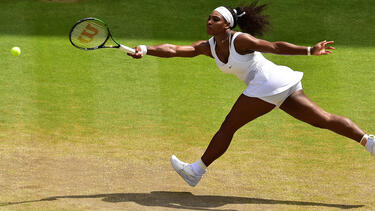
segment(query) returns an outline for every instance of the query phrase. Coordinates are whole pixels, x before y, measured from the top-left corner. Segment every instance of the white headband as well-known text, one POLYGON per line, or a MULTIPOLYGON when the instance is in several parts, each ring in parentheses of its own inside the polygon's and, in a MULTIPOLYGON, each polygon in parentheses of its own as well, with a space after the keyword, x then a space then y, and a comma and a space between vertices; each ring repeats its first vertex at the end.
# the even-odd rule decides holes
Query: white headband
POLYGON ((217 8, 213 11, 216 11, 220 13, 225 19, 229 24, 230 22, 230 27, 233 27, 234 23, 234 19, 232 14, 226 7, 222 6, 221 6, 217 8))

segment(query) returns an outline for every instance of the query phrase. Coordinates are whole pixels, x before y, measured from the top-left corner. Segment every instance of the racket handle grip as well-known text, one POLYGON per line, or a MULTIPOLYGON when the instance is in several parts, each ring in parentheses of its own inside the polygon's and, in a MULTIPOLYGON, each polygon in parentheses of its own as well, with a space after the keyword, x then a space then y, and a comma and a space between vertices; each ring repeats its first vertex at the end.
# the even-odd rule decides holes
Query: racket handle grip
POLYGON ((135 54, 135 49, 125 46, 121 44, 120 45, 120 50, 122 50, 122 51, 130 53, 135 54))

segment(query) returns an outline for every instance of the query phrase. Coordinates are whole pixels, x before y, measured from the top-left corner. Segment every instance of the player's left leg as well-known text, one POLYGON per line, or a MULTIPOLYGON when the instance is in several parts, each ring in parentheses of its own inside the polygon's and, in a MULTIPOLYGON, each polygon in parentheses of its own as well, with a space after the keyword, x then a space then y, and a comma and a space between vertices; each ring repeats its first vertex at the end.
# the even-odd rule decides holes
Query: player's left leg
POLYGON ((356 124, 349 119, 338 115, 327 112, 321 108, 309 99, 302 90, 300 90, 295 92, 287 98, 284 102, 279 108, 297 119, 319 128, 327 129, 344 136, 354 140, 360 143, 365 146, 370 153, 374 155, 374 137, 366 135, 356 124))

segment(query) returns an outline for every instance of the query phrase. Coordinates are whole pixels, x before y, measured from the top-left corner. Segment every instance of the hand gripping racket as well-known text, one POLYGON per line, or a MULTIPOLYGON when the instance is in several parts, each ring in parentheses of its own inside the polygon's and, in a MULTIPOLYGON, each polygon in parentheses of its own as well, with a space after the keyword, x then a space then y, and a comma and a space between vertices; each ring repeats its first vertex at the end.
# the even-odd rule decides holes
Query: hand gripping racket
POLYGON ((77 22, 72 28, 69 35, 70 41, 72 45, 80 49, 85 50, 93 50, 101 48, 118 48, 123 51, 135 54, 135 49, 123 45, 115 41, 112 36, 107 25, 102 21, 96 18, 91 17, 89 18, 85 18, 77 22), (114 45, 108 45, 112 40, 114 45))

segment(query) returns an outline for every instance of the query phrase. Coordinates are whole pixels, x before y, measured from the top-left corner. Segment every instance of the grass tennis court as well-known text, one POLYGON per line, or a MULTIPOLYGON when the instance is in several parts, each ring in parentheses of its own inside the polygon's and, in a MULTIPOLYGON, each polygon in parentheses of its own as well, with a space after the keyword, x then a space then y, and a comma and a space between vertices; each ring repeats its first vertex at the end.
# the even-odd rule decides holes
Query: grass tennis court
MULTIPOLYGON (((169 43, 184 45, 209 38, 205 33, 205 22, 211 10, 220 5, 236 6, 241 1, 207 0, 180 1, 174 0, 153 1, 85 0, 74 3, 59 3, 41 0, 1 0, 0 5, 0 68, 0 210, 243 210, 338 210, 342 209, 375 210, 374 171, 375 161, 366 150, 352 141, 327 131, 314 128, 296 120, 279 110, 275 110, 240 129, 227 152, 209 167, 209 171, 197 187, 191 188, 182 181, 170 166, 169 158, 173 153, 185 161, 192 162, 202 154, 237 98, 246 87, 235 76, 223 74, 217 67, 214 60, 207 57, 162 59, 148 56, 140 60, 133 60, 120 51, 109 49, 87 52, 76 49, 68 41, 69 30, 78 19, 91 16, 100 18, 108 23, 115 39, 130 46, 169 43), (19 57, 12 56, 9 49, 18 45, 23 51, 19 57)), ((328 111, 350 118, 366 132, 375 133, 374 119, 375 91, 375 30, 373 26, 375 6, 371 0, 330 1, 316 0, 287 0, 281 1, 263 0, 270 3, 266 13, 270 15, 273 27, 263 38, 272 41, 282 40, 301 45, 312 45, 321 40, 334 40, 336 49, 333 55, 322 57, 264 55, 276 64, 285 65, 304 73, 303 86, 306 94, 319 105, 328 111)))

